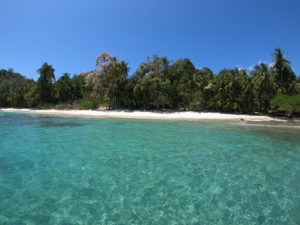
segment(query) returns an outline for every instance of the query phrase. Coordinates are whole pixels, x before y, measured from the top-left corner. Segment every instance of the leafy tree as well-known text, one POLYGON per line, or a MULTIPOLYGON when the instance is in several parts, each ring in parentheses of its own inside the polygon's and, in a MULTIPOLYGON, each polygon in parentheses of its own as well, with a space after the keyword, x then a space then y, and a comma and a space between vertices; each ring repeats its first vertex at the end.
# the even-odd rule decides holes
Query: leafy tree
POLYGON ((114 108, 117 106, 117 102, 120 92, 121 86, 125 83, 129 69, 128 68, 127 63, 121 60, 117 60, 116 58, 112 56, 107 53, 103 52, 97 57, 96 61, 96 65, 99 68, 90 73, 86 77, 86 81, 87 85, 91 88, 94 97, 99 97, 105 104, 109 108, 114 108))
POLYGON ((54 71, 55 71, 52 66, 47 63, 44 63, 40 69, 38 69, 38 74, 39 72, 40 76, 37 82, 37 89, 40 100, 43 103, 48 103, 53 101, 53 96, 52 98, 53 90, 53 83, 55 79, 54 71))
POLYGON ((160 57, 156 55, 151 56, 153 57, 148 57, 146 62, 141 63, 138 69, 131 79, 131 84, 135 83, 134 84, 133 91, 133 96, 135 104, 137 108, 146 109, 156 109, 168 107, 170 106, 169 95, 169 86, 170 82, 168 78, 169 68, 169 60, 165 57, 160 57))
POLYGON ((73 98, 73 88, 70 77, 68 73, 64 73, 56 82, 54 88, 54 95, 56 99, 60 102, 68 102, 72 100, 73 98))
POLYGON ((88 73, 89 72, 85 72, 78 75, 76 75, 71 78, 71 83, 73 88, 72 89, 72 95, 74 99, 80 99, 84 97, 85 97, 90 94, 87 89, 85 80, 88 73))
POLYGON ((5 107, 24 107, 27 105, 24 97, 30 88, 34 85, 34 81, 32 80, 27 79, 23 76, 17 73, 13 73, 13 69, 8 69, 10 70, 0 70, 0 106, 5 107))
POLYGON ((276 78, 273 70, 270 69, 267 64, 263 63, 259 64, 259 65, 255 66, 255 69, 253 73, 253 81, 256 93, 258 107, 259 111, 267 112, 270 107, 270 100, 275 97, 275 96, 277 92, 278 86, 276 82, 276 78))
POLYGON ((229 70, 227 69, 220 71, 218 75, 217 75, 212 83, 205 87, 206 92, 212 93, 209 102, 209 108, 220 111, 231 112, 236 112, 234 111, 243 112, 249 112, 251 109, 251 104, 253 96, 252 97, 250 79, 247 74, 245 70, 241 70, 237 68, 229 70))
POLYGON ((147 75, 140 79, 138 83, 135 85, 134 90, 134 96, 135 96, 138 107, 142 109, 162 109, 169 105, 169 101, 167 93, 168 93, 169 84, 169 80, 165 79, 155 72, 151 72, 153 73, 147 75))
POLYGON ((292 95, 300 94, 300 76, 298 76, 295 80, 290 83, 289 86, 287 90, 288 93, 292 95))
POLYGON ((203 69, 196 70, 194 74, 193 75, 193 86, 194 88, 191 102, 189 108, 193 110, 205 110, 207 106, 207 102, 209 97, 205 91, 205 88, 214 78, 213 72, 208 68, 201 68, 203 69))
POLYGON ((273 55, 273 59, 274 63, 273 67, 275 71, 276 82, 277 82, 279 86, 284 88, 288 88, 288 84, 294 80, 295 80, 296 77, 290 65, 290 63, 287 59, 287 54, 286 56, 285 51, 280 49, 281 48, 276 48, 274 51, 273 55))
POLYGON ((170 62, 167 57, 163 56, 164 57, 160 57, 156 55, 151 56, 153 57, 148 57, 146 61, 147 62, 142 62, 139 66, 139 67, 133 76, 140 78, 142 78, 150 73, 154 72, 160 75, 161 76, 166 76, 168 72, 170 62))
POLYGON ((172 101, 172 105, 176 108, 184 108, 188 109, 191 101, 192 101, 193 97, 193 89, 195 88, 195 84, 193 78, 195 71, 196 73, 196 69, 195 67, 190 59, 180 59, 176 61, 175 61, 171 67, 170 72, 168 77, 171 82, 171 88, 170 93, 172 101))
POLYGON ((38 86, 37 84, 36 84, 32 86, 25 95, 24 97, 26 101, 27 106, 30 107, 35 107, 39 105, 40 103, 40 98, 38 86))
POLYGON ((105 52, 102 52, 96 59, 96 66, 100 69, 105 69, 107 65, 108 66, 113 60, 116 60, 114 59, 116 58, 111 55, 105 52))
POLYGON ((117 105, 117 101, 120 96, 120 91, 126 80, 128 73, 128 64, 123 61, 114 59, 108 66, 107 69, 106 73, 107 73, 105 85, 106 91, 105 96, 107 99, 109 103, 109 108, 115 108, 117 105))

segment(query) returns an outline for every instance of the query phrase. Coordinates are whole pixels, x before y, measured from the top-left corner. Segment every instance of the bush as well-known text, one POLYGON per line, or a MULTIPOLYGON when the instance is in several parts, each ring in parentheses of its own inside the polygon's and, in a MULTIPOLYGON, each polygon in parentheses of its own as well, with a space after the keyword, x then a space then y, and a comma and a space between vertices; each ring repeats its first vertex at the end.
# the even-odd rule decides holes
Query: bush
POLYGON ((271 105, 272 107, 275 111, 284 112, 287 116, 292 117, 294 113, 299 114, 300 114, 300 95, 286 95, 280 94, 275 97, 275 98, 271 100, 271 105))
POLYGON ((77 106, 78 104, 78 108, 81 109, 96 109, 98 105, 96 101, 95 100, 87 99, 80 99, 82 100, 78 100, 76 103, 77 106))

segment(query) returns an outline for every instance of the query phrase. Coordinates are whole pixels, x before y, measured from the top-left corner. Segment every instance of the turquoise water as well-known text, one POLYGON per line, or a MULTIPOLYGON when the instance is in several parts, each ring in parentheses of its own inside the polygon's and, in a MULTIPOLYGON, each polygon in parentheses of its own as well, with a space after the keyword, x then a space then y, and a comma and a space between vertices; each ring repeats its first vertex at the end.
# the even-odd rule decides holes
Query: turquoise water
POLYGON ((279 127, 247 126, 221 123, 170 121, 155 121, 120 119, 67 118, 25 114, 7 113, 0 113, 0 224, 36 225, 51 224, 119 224, 163 224, 229 224, 274 224, 300 225, 300 128, 279 127))

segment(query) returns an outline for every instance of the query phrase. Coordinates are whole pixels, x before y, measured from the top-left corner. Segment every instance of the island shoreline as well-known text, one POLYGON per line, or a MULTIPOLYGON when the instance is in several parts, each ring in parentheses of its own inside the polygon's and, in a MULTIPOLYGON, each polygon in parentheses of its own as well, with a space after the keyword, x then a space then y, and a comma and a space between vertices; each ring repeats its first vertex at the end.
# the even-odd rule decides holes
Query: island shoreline
POLYGON ((40 109, 18 108, 0 108, 0 111, 7 112, 26 113, 41 114, 59 116, 77 117, 100 118, 113 118, 140 119, 163 120, 179 120, 202 121, 221 121, 244 122, 286 122, 292 120, 287 120, 283 118, 276 118, 264 115, 231 114, 215 112, 205 112, 183 111, 148 111, 122 110, 79 110, 69 109, 65 110, 57 109, 40 109))

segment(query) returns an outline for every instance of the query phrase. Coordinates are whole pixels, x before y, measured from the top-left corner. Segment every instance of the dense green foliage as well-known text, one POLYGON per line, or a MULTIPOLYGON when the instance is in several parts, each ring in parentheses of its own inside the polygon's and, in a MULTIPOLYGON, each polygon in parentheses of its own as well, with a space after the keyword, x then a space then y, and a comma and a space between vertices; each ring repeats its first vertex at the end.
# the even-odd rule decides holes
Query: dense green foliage
POLYGON ((14 106, 23 107, 27 106, 27 103, 24 96, 29 92, 30 88, 34 85, 34 81, 26 79, 25 77, 17 73, 15 73, 11 70, 0 70, 0 106, 5 107, 10 107, 14 106))
POLYGON ((271 100, 271 103, 273 106, 274 111, 282 112, 288 117, 293 117, 294 113, 296 113, 300 114, 300 95, 286 95, 280 94, 275 97, 275 98, 271 100))
POLYGON ((299 101, 300 87, 300 78, 295 75, 283 50, 275 49, 273 55, 273 65, 262 63, 256 66, 250 71, 238 68, 224 69, 215 75, 209 68, 196 68, 190 59, 179 59, 172 63, 165 57, 153 56, 142 62, 137 70, 132 76, 128 77, 129 69, 127 63, 104 52, 97 57, 95 70, 71 77, 66 72, 55 82, 54 68, 45 62, 38 71, 40 75, 39 79, 35 82, 11 71, 0 70, 0 106, 5 107, 35 107, 44 108, 48 107, 94 109, 100 107, 111 109, 118 108, 138 109, 145 110, 177 109, 201 111, 205 110, 227 112, 236 112, 247 113, 260 112, 264 113, 280 111, 299 113, 298 106, 295 102, 299 101))

